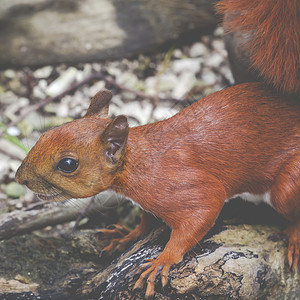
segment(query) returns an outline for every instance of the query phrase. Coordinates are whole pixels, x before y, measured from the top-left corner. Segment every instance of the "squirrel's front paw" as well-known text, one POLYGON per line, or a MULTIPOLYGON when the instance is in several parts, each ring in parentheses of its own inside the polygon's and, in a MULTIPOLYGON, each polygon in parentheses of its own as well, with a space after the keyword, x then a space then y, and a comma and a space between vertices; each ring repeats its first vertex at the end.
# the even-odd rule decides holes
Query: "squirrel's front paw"
POLYGON ((168 262, 163 260, 158 257, 157 259, 151 260, 141 265, 138 272, 139 272, 144 269, 147 268, 140 276, 138 280, 137 280, 133 289, 134 290, 138 289, 142 289, 144 285, 144 281, 147 280, 147 286, 145 294, 145 298, 147 299, 153 296, 154 296, 155 288, 155 280, 158 275, 160 275, 161 279, 161 283, 163 288, 167 285, 168 281, 168 276, 169 270, 171 266, 174 262, 168 262))

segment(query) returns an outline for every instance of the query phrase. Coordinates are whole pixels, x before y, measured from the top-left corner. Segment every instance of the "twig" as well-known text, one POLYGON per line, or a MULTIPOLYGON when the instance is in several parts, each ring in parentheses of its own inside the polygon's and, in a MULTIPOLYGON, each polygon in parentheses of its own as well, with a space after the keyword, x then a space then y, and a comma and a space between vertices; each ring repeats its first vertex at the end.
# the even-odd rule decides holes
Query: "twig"
POLYGON ((6 156, 10 157, 12 159, 17 160, 19 161, 23 159, 13 154, 8 152, 8 151, 1 149, 0 148, 0 153, 4 154, 6 156))

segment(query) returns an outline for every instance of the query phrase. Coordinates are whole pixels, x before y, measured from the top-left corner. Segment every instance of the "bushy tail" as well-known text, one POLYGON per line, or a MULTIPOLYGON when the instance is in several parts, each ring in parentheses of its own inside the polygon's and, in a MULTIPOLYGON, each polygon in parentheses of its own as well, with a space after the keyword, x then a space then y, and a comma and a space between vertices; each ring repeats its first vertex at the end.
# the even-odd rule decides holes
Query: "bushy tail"
POLYGON ((244 45, 250 54, 250 62, 253 68, 257 70, 260 76, 262 76, 266 82, 271 84, 283 92, 290 93, 299 93, 300 89, 300 0, 222 0, 216 5, 219 12, 228 16, 224 21, 224 29, 230 32, 251 32, 252 39, 244 45))

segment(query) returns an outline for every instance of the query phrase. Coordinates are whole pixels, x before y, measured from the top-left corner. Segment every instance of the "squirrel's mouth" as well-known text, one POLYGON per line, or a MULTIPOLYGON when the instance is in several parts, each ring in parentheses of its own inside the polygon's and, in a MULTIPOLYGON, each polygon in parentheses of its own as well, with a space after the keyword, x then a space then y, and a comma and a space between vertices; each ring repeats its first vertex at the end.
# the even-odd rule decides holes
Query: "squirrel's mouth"
POLYGON ((47 201, 64 201, 73 198, 73 197, 69 195, 69 194, 57 187, 52 184, 50 184, 45 180, 43 180, 43 184, 42 188, 38 191, 35 191, 35 193, 38 197, 40 200, 47 201))
POLYGON ((67 200, 74 198, 65 192, 63 191, 52 191, 54 192, 46 193, 36 193, 37 196, 40 200, 45 201, 50 201, 48 202, 57 201, 59 202, 67 200))
POLYGON ((61 201, 65 200, 70 199, 65 193, 61 192, 57 192, 55 193, 45 194, 37 193, 37 195, 40 200, 47 201, 61 201))

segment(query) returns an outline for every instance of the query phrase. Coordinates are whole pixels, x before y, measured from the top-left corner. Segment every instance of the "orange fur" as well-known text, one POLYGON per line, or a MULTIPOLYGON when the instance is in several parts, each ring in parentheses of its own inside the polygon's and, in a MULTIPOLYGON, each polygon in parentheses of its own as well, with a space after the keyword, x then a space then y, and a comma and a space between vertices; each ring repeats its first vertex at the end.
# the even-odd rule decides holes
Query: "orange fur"
POLYGON ((170 239, 165 248, 158 258, 143 265, 148 268, 141 275, 135 286, 137 288, 141 287, 145 278, 148 278, 146 297, 154 294, 154 278, 160 272, 163 287, 167 282, 167 276, 170 266, 181 261, 184 254, 200 241, 213 225, 226 200, 234 195, 248 192, 256 195, 270 192, 271 202, 275 209, 290 221, 290 226, 285 230, 289 240, 288 260, 291 268, 295 269, 298 263, 300 230, 300 109, 298 104, 291 102, 259 83, 246 83, 222 90, 204 98, 188 107, 169 119, 151 124, 128 129, 127 119, 123 116, 116 117, 113 121, 103 117, 103 110, 107 111, 108 96, 103 92, 95 96, 86 116, 82 118, 55 128, 45 133, 29 153, 17 172, 16 179, 38 193, 46 193, 56 199, 75 197, 81 198, 91 196, 108 189, 121 193, 139 204, 145 211, 140 226, 106 250, 111 251, 115 247, 123 249, 128 242, 149 230, 154 215, 167 223, 172 229, 170 239), (70 173, 64 173, 57 167, 62 159, 70 157, 79 161, 79 167, 70 173), (101 105, 103 97, 105 105, 101 105))
POLYGON ((243 32, 249 33, 251 37, 244 46, 244 51, 249 52, 251 65, 267 83, 271 84, 276 88, 286 93, 295 94, 299 93, 300 86, 300 0, 222 0, 217 5, 218 11, 227 16, 224 20, 224 25, 225 29, 231 32, 243 32))

